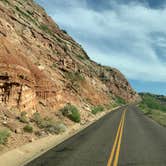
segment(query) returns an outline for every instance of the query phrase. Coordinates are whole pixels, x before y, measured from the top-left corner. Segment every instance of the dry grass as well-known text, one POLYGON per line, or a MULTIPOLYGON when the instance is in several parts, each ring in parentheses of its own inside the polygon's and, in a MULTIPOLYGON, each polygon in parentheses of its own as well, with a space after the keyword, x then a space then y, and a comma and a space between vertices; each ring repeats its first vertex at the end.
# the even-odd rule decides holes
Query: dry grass
POLYGON ((148 118, 149 116, 151 118, 157 122, 161 125, 165 126, 166 128, 166 112, 163 112, 159 110, 150 110, 152 111, 148 114, 148 118))

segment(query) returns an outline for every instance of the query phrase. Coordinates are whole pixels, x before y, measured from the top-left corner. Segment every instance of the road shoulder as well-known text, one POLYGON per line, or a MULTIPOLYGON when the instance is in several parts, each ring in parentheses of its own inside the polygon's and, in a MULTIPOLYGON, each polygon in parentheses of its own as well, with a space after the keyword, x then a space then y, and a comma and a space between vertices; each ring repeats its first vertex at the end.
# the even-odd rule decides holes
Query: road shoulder
POLYGON ((94 118, 93 121, 89 122, 89 123, 84 125, 76 124, 72 127, 70 128, 64 133, 60 135, 50 135, 46 137, 42 138, 31 143, 29 143, 18 148, 12 150, 1 155, 0 158, 0 165, 7 166, 17 166, 24 165, 38 157, 50 149, 54 147, 73 136, 89 126, 94 123, 101 118, 107 114, 113 111, 118 109, 118 107, 114 108, 114 109, 101 113, 94 118))

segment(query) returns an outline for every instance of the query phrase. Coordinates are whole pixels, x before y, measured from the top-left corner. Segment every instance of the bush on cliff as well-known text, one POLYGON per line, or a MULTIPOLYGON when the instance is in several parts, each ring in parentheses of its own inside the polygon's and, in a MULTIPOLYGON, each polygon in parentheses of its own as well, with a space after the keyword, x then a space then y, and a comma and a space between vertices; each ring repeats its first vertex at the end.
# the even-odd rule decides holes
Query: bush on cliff
POLYGON ((85 78, 84 77, 81 73, 77 72, 70 72, 66 73, 66 78, 70 80, 72 83, 84 81, 85 78))
POLYGON ((72 106, 69 102, 69 104, 65 104, 67 105, 63 108, 61 109, 60 110, 64 116, 68 117, 69 119, 75 122, 79 123, 80 121, 80 114, 78 109, 73 105, 72 106))
POLYGON ((91 111, 93 114, 97 114, 99 112, 103 112, 104 111, 104 107, 100 105, 93 107, 91 111))
POLYGON ((118 105, 122 105, 126 104, 126 101, 122 98, 118 96, 116 96, 115 101, 118 105))

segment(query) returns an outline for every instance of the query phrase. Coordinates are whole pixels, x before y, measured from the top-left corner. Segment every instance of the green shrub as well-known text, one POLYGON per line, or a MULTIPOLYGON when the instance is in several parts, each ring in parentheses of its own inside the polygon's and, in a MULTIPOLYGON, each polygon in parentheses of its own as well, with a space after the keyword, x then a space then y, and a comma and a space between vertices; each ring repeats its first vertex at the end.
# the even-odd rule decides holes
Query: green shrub
POLYGON ((115 101, 118 105, 121 105, 126 104, 126 101, 122 98, 118 96, 116 96, 115 101))
POLYGON ((46 117, 42 119, 38 125, 39 128, 46 128, 52 125, 53 121, 51 118, 46 117))
POLYGON ((148 116, 157 122, 161 125, 165 126, 166 128, 166 113, 162 111, 158 110, 157 111, 155 110, 151 110, 151 114, 149 115, 148 116))
POLYGON ((80 115, 79 110, 73 105, 69 104, 68 103, 65 107, 60 110, 64 116, 68 117, 69 119, 73 121, 78 123, 79 121, 80 123, 80 115))
POLYGON ((31 133, 33 132, 33 127, 32 126, 28 124, 29 125, 27 125, 22 129, 26 132, 31 133))
POLYGON ((15 6, 15 8, 22 16, 26 18, 30 21, 37 25, 36 21, 32 18, 31 17, 29 14, 29 12, 27 13, 22 10, 17 6, 15 6))
POLYGON ((79 59, 84 61, 85 60, 87 59, 83 56, 85 55, 82 55, 78 54, 77 56, 79 59))
POLYGON ((27 118, 27 113, 23 111, 22 113, 21 111, 21 114, 19 118, 20 122, 24 123, 28 123, 29 121, 28 116, 27 118))
POLYGON ((45 130, 46 132, 55 133, 57 134, 65 131, 66 130, 66 126, 62 123, 54 121, 52 118, 46 117, 42 118, 40 114, 37 112, 33 114, 33 116, 32 120, 36 123, 38 127, 45 130))
POLYGON ((57 131, 61 133, 61 132, 65 132, 67 128, 65 125, 65 124, 59 122, 59 124, 57 121, 56 126, 57 131))
POLYGON ((67 80, 68 78, 72 83, 77 82, 83 81, 85 79, 83 75, 79 72, 70 72, 66 73, 67 80))
POLYGON ((143 112, 143 113, 147 115, 151 114, 151 112, 152 110, 145 105, 141 103, 140 102, 139 107, 143 112))
POLYGON ((99 112, 103 112, 104 111, 104 107, 100 105, 93 107, 91 111, 93 114, 97 114, 99 112))
POLYGON ((44 128, 48 126, 50 120, 47 119, 49 118, 42 118, 40 114, 40 113, 37 112, 33 114, 32 120, 36 123, 39 128, 44 128))
POLYGON ((40 29, 48 34, 53 35, 53 33, 51 29, 45 24, 41 24, 39 27, 40 29))
POLYGON ((46 127, 45 125, 45 131, 52 133, 58 134, 66 131, 66 127, 63 123, 51 121, 51 122, 48 123, 46 127))
POLYGON ((9 5, 10 5, 10 2, 7 0, 0 0, 3 2, 9 5))
POLYGON ((66 34, 68 34, 66 30, 62 29, 61 30, 62 32, 66 34))
POLYGON ((33 16, 33 12, 28 10, 27 9, 27 13, 32 16, 33 16))
POLYGON ((32 120, 38 124, 38 122, 39 124, 42 119, 41 115, 39 114, 41 113, 35 112, 32 117, 32 120))
POLYGON ((142 112, 143 110, 143 113, 154 120, 160 124, 164 126, 166 126, 166 105, 164 104, 164 100, 163 96, 153 95, 155 94, 145 93, 140 93, 141 98, 142 96, 142 100, 139 104, 139 107, 142 112), (160 96, 162 99, 163 100, 160 100, 160 96))
POLYGON ((140 104, 139 105, 140 109, 142 106, 142 109, 149 108, 149 109, 158 110, 165 112, 166 112, 166 105, 161 101, 157 98, 157 95, 154 95, 147 93, 143 94, 139 94, 142 96, 142 100, 140 104))
POLYGON ((55 64, 54 62, 52 65, 53 68, 56 68, 57 66, 56 62, 55 64))
POLYGON ((7 140, 10 135, 10 131, 7 129, 0 129, 0 144, 4 144, 8 141, 7 140))

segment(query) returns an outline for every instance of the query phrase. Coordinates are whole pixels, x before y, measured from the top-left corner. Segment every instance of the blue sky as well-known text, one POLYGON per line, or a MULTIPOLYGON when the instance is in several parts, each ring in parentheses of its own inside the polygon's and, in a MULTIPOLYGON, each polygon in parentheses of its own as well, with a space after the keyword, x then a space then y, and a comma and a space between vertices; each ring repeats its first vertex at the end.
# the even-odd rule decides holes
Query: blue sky
POLYGON ((76 41, 80 43, 91 58, 101 64, 118 68, 127 78, 133 87, 138 91, 146 91, 166 95, 166 0, 69 0, 35 0, 45 8, 47 12, 61 28, 66 30, 76 41))

